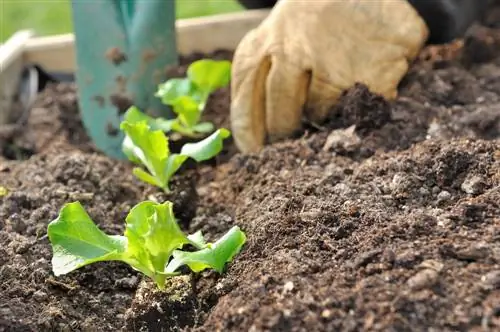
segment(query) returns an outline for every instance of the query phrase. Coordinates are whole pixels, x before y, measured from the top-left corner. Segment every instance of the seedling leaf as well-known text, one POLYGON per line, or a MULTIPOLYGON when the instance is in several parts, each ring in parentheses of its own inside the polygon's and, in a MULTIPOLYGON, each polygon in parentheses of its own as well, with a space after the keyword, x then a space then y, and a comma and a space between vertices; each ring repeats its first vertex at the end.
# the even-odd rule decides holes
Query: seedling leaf
POLYGON ((171 202, 167 202, 160 204, 150 201, 144 201, 135 206, 130 212, 126 219, 126 226, 125 235, 128 240, 128 252, 142 262, 150 262, 148 268, 153 271, 164 271, 166 265, 173 251, 182 247, 183 245, 191 242, 180 229, 175 219, 171 202))
POLYGON ((188 156, 179 154, 171 154, 167 160, 167 162, 165 168, 165 177, 170 180, 172 176, 179 170, 183 163, 187 160, 188 156))
POLYGON ((201 115, 199 108, 199 104, 190 96, 180 96, 173 105, 174 111, 178 115, 178 119, 184 127, 188 128, 192 128, 198 122, 201 115))
POLYGON ((142 169, 138 167, 135 167, 132 172, 135 176, 140 180, 151 185, 161 187, 163 186, 163 184, 159 182, 157 178, 153 177, 153 176, 142 169))
POLYGON ((203 59, 193 62, 189 67, 187 73, 187 77, 181 78, 172 78, 159 85, 155 96, 161 98, 162 103, 171 106, 177 115, 176 119, 170 122, 159 122, 161 119, 145 119, 142 115, 132 114, 135 117, 125 118, 128 122, 143 120, 147 121, 154 129, 161 129, 165 131, 174 131, 190 137, 196 136, 196 133, 208 133, 213 131, 213 125, 199 124, 200 118, 211 93, 220 88, 227 86, 230 82, 231 70, 231 61, 220 61, 209 59, 203 59))
POLYGON ((56 276, 62 275, 89 264, 100 261, 119 260, 126 249, 127 241, 125 237, 119 236, 110 236, 105 234, 95 225, 90 217, 78 201, 63 206, 58 217, 48 225, 48 236, 52 244, 53 252, 53 256, 52 261, 53 271, 56 276))
POLYGON ((190 65, 187 72, 187 76, 199 90, 203 91, 204 95, 208 97, 209 94, 220 88, 227 86, 229 83, 231 75, 231 61, 220 61, 209 59, 203 59, 194 62, 190 65))
POLYGON ((198 124, 197 124, 193 127, 193 131, 201 133, 208 133, 213 132, 214 128, 214 126, 212 123, 208 122, 203 122, 198 124))
POLYGON ((181 154, 188 156, 192 158, 198 162, 210 159, 216 155, 222 150, 223 146, 223 140, 230 136, 230 131, 224 128, 221 128, 205 139, 199 142, 193 143, 188 143, 183 146, 181 150, 181 154))
POLYGON ((168 146, 168 140, 164 133, 160 130, 152 130, 145 121, 135 123, 122 122, 121 127, 124 131, 126 135, 123 144, 123 150, 126 156, 132 161, 145 166, 148 171, 138 168, 133 169, 134 175, 141 180, 149 184, 157 186, 168 192, 169 190, 168 185, 171 178, 188 158, 192 158, 198 162, 212 158, 222 150, 223 144, 223 140, 230 136, 229 130, 223 128, 218 130, 208 137, 200 142, 185 144, 181 150, 181 154, 170 154, 168 146))
POLYGON ((164 104, 174 106, 179 98, 185 96, 189 96, 198 101, 201 97, 200 92, 190 79, 186 78, 172 78, 163 83, 159 85, 155 96, 160 98, 164 104))
POLYGON ((168 146, 168 141, 164 133, 160 130, 152 130, 144 120, 137 123, 121 122, 121 128, 126 136, 123 142, 123 150, 125 154, 131 161, 135 162, 140 161, 147 169, 152 177, 146 177, 143 172, 134 170, 134 174, 147 183, 153 183, 151 178, 155 178, 154 182, 158 186, 165 188, 167 184, 168 180, 165 176, 165 164, 170 152, 168 146))
POLYGON ((131 123, 146 122, 152 129, 157 130, 161 130, 165 132, 171 131, 173 122, 177 120, 167 120, 163 118, 154 118, 142 112, 135 106, 131 106, 124 115, 124 121, 131 123))
POLYGON ((231 261, 235 255, 239 253, 246 240, 246 236, 240 229, 238 226, 234 226, 220 239, 216 243, 207 245, 206 248, 193 252, 188 252, 177 250, 173 252, 173 258, 168 265, 166 269, 166 273, 174 273, 181 265, 187 265, 194 272, 199 272, 207 268, 214 268, 217 272, 222 273, 226 263, 231 261))
POLYGON ((197 232, 188 236, 189 240, 191 241, 193 245, 199 249, 201 249, 205 248, 207 244, 205 240, 201 231, 197 231, 197 232))
POLYGON ((146 121, 149 125, 154 119, 146 114, 139 110, 139 108, 135 106, 130 106, 127 110, 124 115, 124 121, 126 121, 132 123, 136 123, 144 121, 146 121))

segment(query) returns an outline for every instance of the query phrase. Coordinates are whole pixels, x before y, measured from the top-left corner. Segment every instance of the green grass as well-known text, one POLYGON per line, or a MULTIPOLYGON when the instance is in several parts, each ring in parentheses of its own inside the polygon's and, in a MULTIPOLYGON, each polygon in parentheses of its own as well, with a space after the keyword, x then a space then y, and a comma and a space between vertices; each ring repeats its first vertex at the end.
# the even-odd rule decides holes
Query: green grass
MULTIPOLYGON (((26 29, 32 29, 39 35, 48 35, 72 32, 71 11, 70 0, 0 0, 0 43, 6 40, 14 33, 19 30, 26 29)), ((234 0, 176 0, 176 12, 177 18, 185 18, 203 16, 229 12, 239 11, 243 8, 234 0)))

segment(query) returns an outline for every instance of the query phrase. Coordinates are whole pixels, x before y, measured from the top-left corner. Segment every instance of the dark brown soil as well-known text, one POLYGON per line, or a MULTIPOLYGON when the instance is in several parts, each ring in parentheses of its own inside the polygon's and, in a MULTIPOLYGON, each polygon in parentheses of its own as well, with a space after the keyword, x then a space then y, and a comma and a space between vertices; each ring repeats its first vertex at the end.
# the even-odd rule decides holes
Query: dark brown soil
MULTIPOLYGON (((52 87, 42 95, 23 133, 7 139, 11 150, 31 153, 9 154, 0 163, 0 184, 10 192, 0 199, 0 331, 176 331, 180 330, 217 331, 489 331, 500 330, 500 46, 499 31, 480 27, 471 30, 466 40, 446 47, 428 47, 402 83, 398 100, 388 102, 359 85, 347 91, 322 127, 308 125, 302 136, 269 146, 256 155, 233 155, 227 163, 197 167, 177 175, 174 193, 177 214, 191 231, 201 229, 213 240, 237 223, 247 234, 248 243, 223 275, 211 272, 172 278, 166 292, 159 292, 150 281, 121 263, 97 263, 56 279, 51 272, 51 251, 45 229, 65 202, 80 200, 97 223, 108 233, 121 234, 127 210, 141 200, 169 198, 150 187, 140 184, 131 174, 131 164, 112 160, 95 152, 79 122, 74 88, 65 84, 52 87), (487 49, 480 58, 473 57, 474 49, 487 49)), ((219 91, 212 99, 205 115, 219 126, 228 127, 229 91, 219 91)), ((232 155, 234 147, 228 146, 227 158, 232 155)), ((185 66, 175 70, 182 75, 185 66)))

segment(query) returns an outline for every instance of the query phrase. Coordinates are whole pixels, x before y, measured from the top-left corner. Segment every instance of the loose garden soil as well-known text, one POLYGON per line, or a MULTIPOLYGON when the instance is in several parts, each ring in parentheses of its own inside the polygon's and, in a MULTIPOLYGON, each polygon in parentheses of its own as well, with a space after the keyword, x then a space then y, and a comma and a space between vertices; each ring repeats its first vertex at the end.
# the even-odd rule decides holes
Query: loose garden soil
MULTIPOLYGON (((399 97, 390 103, 359 84, 345 93, 325 124, 307 124, 301 136, 271 145, 256 154, 238 154, 230 141, 224 155, 214 162, 182 171, 175 179, 174 196, 167 196, 133 178, 129 162, 112 160, 95 151, 79 120, 75 87, 69 84, 52 85, 41 95, 22 133, 1 138, 0 185, 8 189, 8 194, 0 198, 0 331, 359 331, 500 331, 500 31, 479 26, 471 29, 465 41, 425 49, 401 84, 399 97), (223 275, 211 272, 172 278, 165 293, 156 290, 153 283, 122 263, 97 263, 57 278, 51 272, 51 248, 46 235, 47 224, 56 217, 64 202, 79 200, 102 229, 116 235, 123 231, 125 217, 130 208, 143 199, 173 199, 183 227, 191 231, 201 229, 213 240, 237 224, 247 233, 248 242, 223 275)), ((228 129, 229 89, 220 90, 211 99, 205 117, 228 129)), ((186 63, 206 55, 199 54, 184 60, 184 65, 170 72, 182 76, 186 63)), ((211 57, 231 59, 231 52, 218 52, 211 57)))

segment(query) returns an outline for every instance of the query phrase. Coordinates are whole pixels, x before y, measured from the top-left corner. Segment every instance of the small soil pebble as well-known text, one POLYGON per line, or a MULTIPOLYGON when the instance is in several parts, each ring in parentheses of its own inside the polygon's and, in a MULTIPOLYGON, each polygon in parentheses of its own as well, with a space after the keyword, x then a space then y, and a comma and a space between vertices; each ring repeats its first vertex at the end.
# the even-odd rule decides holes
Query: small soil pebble
POLYGON ((439 279, 439 272, 434 269, 425 269, 420 271, 409 279, 407 283, 411 290, 420 290, 425 288, 429 288, 435 285, 439 279))
POLYGON ((484 191, 486 184, 483 178, 477 175, 471 175, 473 176, 468 176, 464 181, 461 186, 461 188, 464 192, 468 194, 475 195, 482 193, 484 191))

